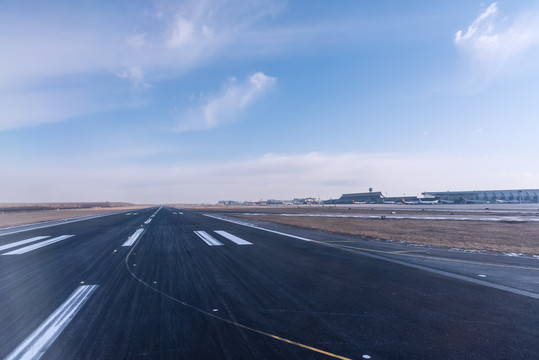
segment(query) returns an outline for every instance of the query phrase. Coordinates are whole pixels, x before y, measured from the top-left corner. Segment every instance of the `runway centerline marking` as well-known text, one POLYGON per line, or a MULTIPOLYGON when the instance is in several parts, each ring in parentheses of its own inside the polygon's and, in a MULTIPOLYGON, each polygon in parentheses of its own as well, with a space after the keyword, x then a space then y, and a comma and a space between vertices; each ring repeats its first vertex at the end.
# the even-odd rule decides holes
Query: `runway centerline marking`
POLYGON ((252 245, 252 243, 242 239, 225 231, 219 230, 215 231, 214 232, 216 233, 239 245, 252 245))
POLYGON ((27 239, 8 244, 1 246, 0 247, 0 251, 6 250, 8 249, 22 245, 40 240, 50 237, 51 236, 36 236, 38 237, 34 237, 27 239))
POLYGON ((127 241, 126 240, 122 246, 132 246, 133 244, 138 238, 142 233, 145 230, 142 228, 140 228, 136 230, 134 234, 129 237, 127 241))
POLYGON ((26 253, 57 242, 73 237, 75 235, 63 235, 51 239, 34 244, 18 249, 2 254, 3 255, 18 255, 26 253))
POLYGON ((43 355, 82 307, 98 286, 96 285, 84 285, 78 287, 62 305, 53 313, 13 351, 4 360, 22 359, 20 360, 34 359, 38 359, 43 355))
POLYGON ((212 246, 222 246, 223 244, 216 239, 214 238, 206 232, 204 231, 194 231, 194 233, 204 241, 207 245, 212 246))

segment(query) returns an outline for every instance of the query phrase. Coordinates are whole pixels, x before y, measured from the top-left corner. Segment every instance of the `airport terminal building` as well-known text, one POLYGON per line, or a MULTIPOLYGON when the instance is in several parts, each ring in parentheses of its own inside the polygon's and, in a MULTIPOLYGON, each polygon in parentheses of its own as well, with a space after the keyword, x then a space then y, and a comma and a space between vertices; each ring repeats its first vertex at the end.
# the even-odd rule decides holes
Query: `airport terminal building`
POLYGON ((435 192, 425 192, 421 193, 426 197, 434 197, 442 201, 447 201, 457 203, 475 203, 488 202, 492 203, 496 202, 523 203, 539 203, 539 189, 520 189, 518 190, 490 190, 468 191, 457 191, 435 192))
MULTIPOLYGON (((421 200, 439 200, 439 203, 455 203, 459 204, 474 203, 539 203, 539 189, 518 189, 516 190, 481 190, 467 191, 423 192, 421 200)), ((390 197, 385 196, 380 192, 368 191, 370 192, 342 194, 340 198, 325 201, 324 204, 330 204, 377 203, 399 203, 403 200, 412 202, 418 201, 418 197, 414 196, 390 197)))
POLYGON ((332 201, 332 203, 339 204, 351 204, 355 202, 360 203, 364 202, 369 203, 378 203, 382 202, 383 196, 381 192, 367 192, 363 193, 358 193, 342 194, 340 198, 332 201))

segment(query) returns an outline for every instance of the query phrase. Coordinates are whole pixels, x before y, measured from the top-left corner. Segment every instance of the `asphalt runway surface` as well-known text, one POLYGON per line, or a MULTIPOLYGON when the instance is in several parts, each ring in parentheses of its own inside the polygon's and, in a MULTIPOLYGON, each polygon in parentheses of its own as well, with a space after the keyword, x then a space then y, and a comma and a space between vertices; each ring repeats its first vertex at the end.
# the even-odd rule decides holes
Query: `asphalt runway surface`
POLYGON ((62 222, 0 230, 0 358, 13 359, 247 359, 536 359, 539 352, 539 260, 411 247, 258 222, 243 222, 201 212, 162 207, 88 218, 82 221, 62 222))

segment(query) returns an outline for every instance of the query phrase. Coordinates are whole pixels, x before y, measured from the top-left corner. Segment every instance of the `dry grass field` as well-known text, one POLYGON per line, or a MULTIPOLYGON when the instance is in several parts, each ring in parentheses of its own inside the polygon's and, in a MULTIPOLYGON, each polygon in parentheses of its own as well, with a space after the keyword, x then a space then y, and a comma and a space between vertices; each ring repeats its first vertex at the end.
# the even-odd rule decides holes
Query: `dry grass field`
POLYGON ((70 209, 48 210, 26 211, 0 211, 0 228, 27 224, 43 222, 55 220, 59 220, 76 217, 106 213, 127 210, 133 210, 148 207, 146 206, 124 206, 120 207, 93 208, 85 209, 70 209))
MULTIPOLYGON (((391 215, 392 211, 362 207, 341 208, 323 207, 273 207, 206 207, 197 207, 198 210, 227 212, 232 216, 289 225, 301 228, 321 230, 335 233, 362 236, 377 240, 401 242, 412 244, 427 245, 439 247, 493 251, 507 253, 519 253, 535 255, 539 255, 539 222, 483 221, 392 219, 381 220, 378 216, 391 215), (374 215, 379 218, 374 219, 343 217, 282 216, 276 215, 281 213, 294 214, 359 214, 374 215), (259 213, 255 215, 242 214, 245 213, 259 213)), ((469 215, 469 212, 457 209, 444 211, 434 210, 439 208, 422 209, 418 208, 403 207, 395 213, 402 214, 445 216, 469 215)), ((492 213, 478 211, 473 215, 492 215, 492 213)), ((507 213, 496 213, 497 216, 511 216, 515 214, 507 213)), ((532 214, 520 214, 521 217, 538 217, 532 214)))
POLYGON ((539 254, 539 223, 519 223, 445 220, 415 220, 401 219, 391 220, 351 218, 307 217, 298 216, 290 217, 271 215, 251 215, 233 214, 237 217, 259 220, 283 224, 304 228, 320 230, 343 234, 363 236, 379 240, 403 242, 424 245, 454 248, 484 250, 508 253, 539 254))

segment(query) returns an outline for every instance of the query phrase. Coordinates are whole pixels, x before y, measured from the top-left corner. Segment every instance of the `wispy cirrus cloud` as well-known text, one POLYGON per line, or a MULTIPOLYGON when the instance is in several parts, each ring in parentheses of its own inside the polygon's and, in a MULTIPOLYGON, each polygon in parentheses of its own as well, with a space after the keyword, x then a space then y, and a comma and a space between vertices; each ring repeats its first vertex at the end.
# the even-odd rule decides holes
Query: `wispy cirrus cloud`
MULTIPOLYGON (((0 107, 0 129, 9 129, 69 119, 86 113, 96 105, 94 99, 102 95, 95 93, 106 87, 117 97, 114 101, 119 104, 127 102, 124 98, 132 86, 158 90, 160 81, 178 78, 200 67, 225 58, 246 58, 295 50, 299 46, 319 46, 332 38, 331 34, 343 32, 330 22, 320 25, 309 23, 298 25, 273 22, 286 8, 286 2, 265 0, 255 2, 243 0, 203 1, 188 0, 180 3, 169 1, 158 2, 148 9, 137 12, 125 12, 121 5, 109 7, 111 11, 100 13, 97 7, 81 13, 76 6, 64 8, 52 5, 21 14, 16 6, 0 15, 0 42, 3 54, 0 70, 0 103, 11 103, 8 110, 0 107), (70 111, 56 111, 56 104, 62 103, 62 95, 54 97, 62 83, 77 80, 66 93, 76 86, 80 97, 69 105, 70 111), (25 105, 33 101, 32 93, 51 93, 41 100, 49 102, 42 105, 40 115, 25 105), (18 101, 12 102, 9 94, 17 92, 18 101), (118 77, 129 81, 114 82, 118 77), (70 20, 66 22, 66 10, 70 20), (102 85, 104 79, 108 84, 102 85)), ((244 105, 234 103, 233 90, 242 91, 242 87, 236 84, 222 100, 216 99, 208 105, 206 124, 212 125, 211 107, 227 110, 229 115, 244 105)), ((253 96, 262 90, 253 85, 253 96)))
MULTIPOLYGON (((522 10, 515 14, 504 15, 498 8, 498 4, 494 2, 487 7, 465 30, 458 30, 455 35, 454 42, 457 48, 464 54, 468 56, 475 71, 481 74, 484 79, 488 81, 497 75, 506 67, 510 71, 514 71, 514 65, 522 66, 516 61, 529 55, 530 50, 539 48, 539 6, 533 6, 522 10)), ((533 55, 527 62, 537 61, 537 56, 533 55)))
POLYGON ((118 77, 130 80, 135 86, 141 86, 145 88, 150 88, 151 86, 149 83, 145 82, 145 75, 143 70, 138 66, 133 66, 129 67, 124 69, 124 70, 117 74, 118 77))
POLYGON ((188 110, 180 115, 177 127, 173 130, 180 132, 211 129, 225 123, 232 122, 236 120, 246 108, 250 106, 266 93, 275 83, 278 80, 261 72, 257 72, 247 78, 244 82, 240 83, 234 78, 230 79, 229 81, 218 94, 210 96, 204 99, 199 107, 188 110))

